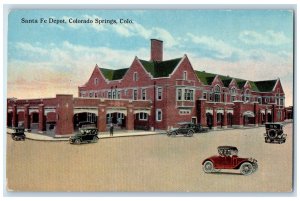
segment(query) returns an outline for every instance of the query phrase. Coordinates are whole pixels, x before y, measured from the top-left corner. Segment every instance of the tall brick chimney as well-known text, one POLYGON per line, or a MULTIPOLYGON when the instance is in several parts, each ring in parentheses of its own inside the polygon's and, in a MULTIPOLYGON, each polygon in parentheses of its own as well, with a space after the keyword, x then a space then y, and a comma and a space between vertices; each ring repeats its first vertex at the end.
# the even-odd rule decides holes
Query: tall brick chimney
POLYGON ((151 61, 162 61, 163 59, 163 41, 156 39, 151 39, 151 61))

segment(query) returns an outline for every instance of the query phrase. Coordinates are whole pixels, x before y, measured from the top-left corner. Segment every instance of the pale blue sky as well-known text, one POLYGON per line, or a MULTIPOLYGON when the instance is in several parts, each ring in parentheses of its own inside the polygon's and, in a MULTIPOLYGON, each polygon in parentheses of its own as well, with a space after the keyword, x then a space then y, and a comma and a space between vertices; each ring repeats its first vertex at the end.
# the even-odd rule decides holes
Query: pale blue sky
POLYGON ((108 68, 120 68, 129 67, 135 55, 143 59, 149 59, 149 38, 157 38, 164 41, 164 58, 169 59, 187 54, 195 69, 238 77, 251 80, 272 79, 281 78, 287 97, 287 104, 292 105, 293 47, 293 12, 286 10, 149 10, 145 11, 107 10, 102 11, 94 10, 21 10, 11 12, 9 16, 8 39, 8 95, 17 97, 36 96, 40 94, 39 89, 30 87, 26 88, 19 86, 16 80, 20 80, 21 74, 30 75, 28 79, 23 79, 23 85, 31 85, 41 82, 49 87, 49 93, 43 92, 44 96, 53 96, 57 93, 72 93, 76 95, 77 86, 84 84, 90 75, 95 64, 108 68), (102 25, 92 24, 35 24, 21 23, 21 18, 32 19, 48 18, 50 17, 57 19, 80 18, 78 19, 96 18, 120 20, 120 18, 133 20, 134 24, 130 25, 119 24, 115 25, 106 24, 102 25), (29 88, 38 91, 24 94, 19 90, 24 91, 29 88))

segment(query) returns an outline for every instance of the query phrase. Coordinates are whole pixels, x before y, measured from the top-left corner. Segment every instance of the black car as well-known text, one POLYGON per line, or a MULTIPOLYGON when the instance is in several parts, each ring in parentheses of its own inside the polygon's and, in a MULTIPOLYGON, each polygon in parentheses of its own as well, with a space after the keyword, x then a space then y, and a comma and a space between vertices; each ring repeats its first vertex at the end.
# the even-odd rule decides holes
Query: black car
POLYGON ((24 132, 25 131, 24 127, 17 127, 12 129, 15 131, 12 133, 12 139, 16 141, 25 140, 26 136, 24 132))
POLYGON ((170 136, 174 136, 182 134, 185 136, 189 137, 193 136, 194 133, 203 132, 207 132, 208 130, 207 128, 203 128, 200 124, 195 124, 191 122, 184 122, 180 123, 177 123, 181 126, 179 128, 173 129, 167 132, 167 135, 170 136))
POLYGON ((200 124, 196 124, 194 125, 195 127, 195 132, 197 133, 208 132, 208 128, 206 127, 204 127, 200 124))
POLYGON ((70 137, 69 140, 70 144, 78 144, 92 142, 97 142, 99 140, 98 135, 98 129, 96 128, 81 128, 79 133, 75 134, 75 135, 70 137))
POLYGON ((285 143, 287 135, 283 133, 283 124, 281 123, 267 123, 265 124, 266 132, 264 135, 265 137, 265 142, 268 143, 277 143, 282 144, 280 143, 285 143))

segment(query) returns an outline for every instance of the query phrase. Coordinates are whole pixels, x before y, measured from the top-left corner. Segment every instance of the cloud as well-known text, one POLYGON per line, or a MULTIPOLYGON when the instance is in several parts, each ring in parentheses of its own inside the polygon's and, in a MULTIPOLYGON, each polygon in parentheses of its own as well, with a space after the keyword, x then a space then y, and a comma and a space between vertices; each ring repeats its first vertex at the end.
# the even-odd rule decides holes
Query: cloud
POLYGON ((231 44, 226 43, 223 41, 209 36, 205 36, 201 35, 197 36, 191 33, 187 33, 187 35, 192 42, 201 46, 198 48, 201 48, 214 52, 215 57, 221 59, 231 58, 234 56, 239 56, 243 54, 243 51, 240 49, 230 45, 231 44))
POLYGON ((242 31, 239 35, 239 40, 244 43, 250 45, 260 45, 277 46, 287 44, 293 42, 282 32, 276 32, 272 30, 269 30, 262 34, 255 31, 251 31, 247 30, 246 31, 242 31))

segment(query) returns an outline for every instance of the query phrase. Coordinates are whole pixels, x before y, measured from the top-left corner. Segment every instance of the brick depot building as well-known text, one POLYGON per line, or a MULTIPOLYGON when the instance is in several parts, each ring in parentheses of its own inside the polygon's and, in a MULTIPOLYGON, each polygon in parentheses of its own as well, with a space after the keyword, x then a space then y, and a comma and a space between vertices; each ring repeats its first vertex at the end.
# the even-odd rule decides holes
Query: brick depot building
POLYGON ((13 127, 23 124, 26 129, 35 129, 41 132, 52 132, 57 136, 71 134, 84 124, 94 124, 102 132, 106 131, 110 122, 114 123, 116 128, 129 130, 140 129, 159 129, 166 130, 178 126, 178 122, 193 122, 208 126, 213 129, 218 128, 256 126, 269 122, 284 122, 286 112, 284 107, 285 95, 279 79, 259 81, 252 81, 194 70, 187 55, 170 60, 163 60, 163 42, 152 38, 151 43, 151 60, 143 60, 135 57, 130 67, 116 70, 102 68, 96 65, 89 80, 83 85, 78 87, 78 98, 71 95, 58 95, 54 98, 26 99, 7 99, 7 127, 13 127))

